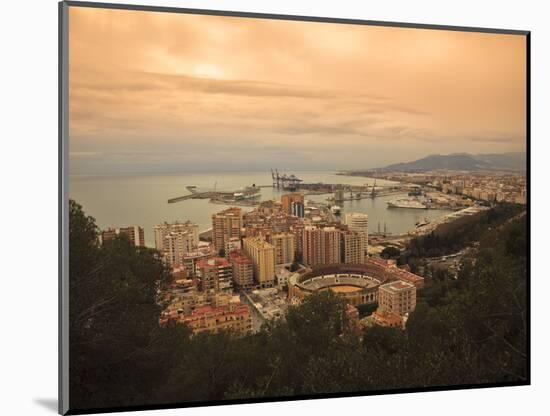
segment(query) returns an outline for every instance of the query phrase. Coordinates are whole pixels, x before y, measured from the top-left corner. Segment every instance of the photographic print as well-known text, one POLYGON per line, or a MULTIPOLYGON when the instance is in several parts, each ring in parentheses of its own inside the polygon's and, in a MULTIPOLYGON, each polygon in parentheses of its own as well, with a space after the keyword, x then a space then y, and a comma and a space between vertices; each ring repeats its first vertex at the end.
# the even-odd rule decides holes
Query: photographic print
POLYGON ((61 4, 62 120, 64 246, 62 286, 62 412, 76 413, 266 401, 529 384, 529 195, 528 32, 352 21, 65 2, 61 4))

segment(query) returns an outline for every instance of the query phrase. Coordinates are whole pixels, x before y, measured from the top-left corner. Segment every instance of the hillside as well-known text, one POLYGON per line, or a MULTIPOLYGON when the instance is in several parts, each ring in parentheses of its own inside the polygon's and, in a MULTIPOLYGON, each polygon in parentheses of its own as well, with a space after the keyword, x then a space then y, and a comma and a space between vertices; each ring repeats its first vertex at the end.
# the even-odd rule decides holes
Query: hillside
POLYGON ((467 170, 471 171, 480 170, 506 170, 521 171, 526 169, 526 153, 519 152, 517 153, 493 154, 482 154, 474 155, 466 153, 458 153, 446 155, 441 155, 437 154, 428 156, 424 158, 409 162, 393 164, 380 168, 382 170, 395 171, 407 171, 412 172, 416 171, 437 170, 467 170))

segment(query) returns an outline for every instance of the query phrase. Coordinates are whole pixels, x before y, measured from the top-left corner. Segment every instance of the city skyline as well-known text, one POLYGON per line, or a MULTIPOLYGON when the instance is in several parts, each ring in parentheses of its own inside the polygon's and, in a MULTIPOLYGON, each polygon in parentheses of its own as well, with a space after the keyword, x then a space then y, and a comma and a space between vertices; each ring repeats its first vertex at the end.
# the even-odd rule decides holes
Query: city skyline
POLYGON ((434 153, 497 153, 525 151, 525 40, 523 36, 335 24, 83 8, 70 9, 70 109, 70 173, 106 173, 239 170, 262 170, 273 166, 306 170, 343 168, 342 159, 349 168, 366 168, 415 159, 434 153))

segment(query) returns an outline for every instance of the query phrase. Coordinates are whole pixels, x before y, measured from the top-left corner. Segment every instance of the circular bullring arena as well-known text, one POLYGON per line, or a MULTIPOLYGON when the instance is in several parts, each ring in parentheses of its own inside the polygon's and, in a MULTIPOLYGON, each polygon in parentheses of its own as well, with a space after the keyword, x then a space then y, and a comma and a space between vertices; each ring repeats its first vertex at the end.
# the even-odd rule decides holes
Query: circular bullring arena
POLYGON ((366 264, 336 264, 310 268, 294 273, 289 279, 289 296, 291 303, 296 304, 300 303, 304 298, 310 294, 329 290, 345 298, 346 302, 355 305, 367 303, 374 303, 378 301, 378 287, 388 279, 383 274, 378 273, 366 264))

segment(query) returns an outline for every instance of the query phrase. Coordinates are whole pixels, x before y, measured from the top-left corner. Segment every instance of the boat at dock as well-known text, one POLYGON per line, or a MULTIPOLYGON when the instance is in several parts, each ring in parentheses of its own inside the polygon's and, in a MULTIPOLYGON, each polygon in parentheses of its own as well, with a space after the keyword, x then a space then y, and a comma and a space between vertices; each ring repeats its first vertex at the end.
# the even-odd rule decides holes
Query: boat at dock
POLYGON ((235 201, 239 200, 243 200, 259 198, 260 196, 260 192, 261 188, 257 187, 254 185, 250 186, 248 186, 241 190, 240 190, 233 192, 233 198, 235 201))
POLYGON ((397 199, 392 201, 388 201, 387 204, 388 208, 398 208, 419 209, 427 209, 427 206, 421 202, 417 199, 408 199, 404 198, 402 199, 397 199))

